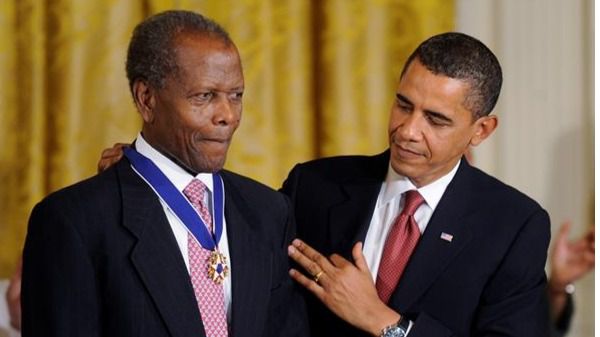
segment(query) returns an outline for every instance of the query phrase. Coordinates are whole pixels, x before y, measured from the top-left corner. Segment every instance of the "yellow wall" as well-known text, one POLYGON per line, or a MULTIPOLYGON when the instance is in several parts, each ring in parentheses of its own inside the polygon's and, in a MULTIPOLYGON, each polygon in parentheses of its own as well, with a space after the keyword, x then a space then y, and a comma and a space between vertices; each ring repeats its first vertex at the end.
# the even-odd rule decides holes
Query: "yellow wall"
POLYGON ((377 153, 386 147, 387 117, 394 95, 394 87, 405 58, 420 41, 433 34, 453 29, 454 2, 445 0, 324 0, 285 0, 155 1, 4 0, 0 5, 0 276, 7 276, 13 269, 25 237, 27 219, 32 206, 50 192, 94 174, 100 151, 116 142, 130 142, 139 130, 140 122, 129 95, 124 69, 126 47, 134 26, 146 16, 161 10, 179 8, 196 10, 218 21, 229 31, 240 50, 245 70, 246 88, 242 126, 237 132, 228 159, 227 167, 277 188, 295 163, 320 156, 353 153, 377 153))

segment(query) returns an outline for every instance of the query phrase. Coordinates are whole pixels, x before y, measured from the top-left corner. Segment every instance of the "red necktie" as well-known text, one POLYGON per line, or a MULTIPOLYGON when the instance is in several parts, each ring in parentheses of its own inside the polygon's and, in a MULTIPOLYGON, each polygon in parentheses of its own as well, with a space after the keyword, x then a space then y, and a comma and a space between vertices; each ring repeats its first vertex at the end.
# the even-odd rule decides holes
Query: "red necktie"
MULTIPOLYGON (((191 280, 207 337, 227 337, 228 333, 227 323, 225 309, 223 285, 217 284, 208 277, 208 269, 207 260, 209 259, 211 252, 201 246, 192 234, 188 231, 188 251, 190 274, 191 280)), ((183 192, 200 215, 210 232, 212 233, 212 218, 205 202, 206 187, 199 179, 194 179, 186 187, 183 192)))
POLYGON ((377 292, 381 300, 387 303, 392 293, 395 289, 401 277, 411 255, 420 237, 420 232, 417 224, 413 216, 418 207, 423 203, 424 199, 415 189, 404 193, 405 201, 403 209, 401 213, 396 219, 387 237, 379 267, 376 283, 377 292))

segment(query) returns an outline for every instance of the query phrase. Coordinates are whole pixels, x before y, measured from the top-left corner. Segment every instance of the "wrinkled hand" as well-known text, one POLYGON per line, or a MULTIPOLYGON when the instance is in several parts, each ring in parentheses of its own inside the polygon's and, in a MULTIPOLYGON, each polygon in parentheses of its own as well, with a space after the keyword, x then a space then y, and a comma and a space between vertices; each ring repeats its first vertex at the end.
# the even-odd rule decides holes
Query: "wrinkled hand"
POLYGON ((110 167, 120 160, 123 156, 123 147, 131 146, 130 144, 120 143, 115 143, 112 148, 107 148, 102 151, 100 160, 98 161, 97 168, 98 172, 102 172, 110 167))
POLYGON ((297 239, 288 248, 288 252, 291 258, 306 270, 313 278, 309 279, 297 270, 291 269, 289 274, 292 278, 310 291, 333 312, 342 319, 360 329, 377 336, 383 328, 396 322, 400 319, 400 315, 387 306, 379 298, 368 267, 362 252, 362 243, 355 244, 352 251, 354 263, 350 262, 339 255, 334 254, 328 259, 305 243, 297 239))
POLYGON ((21 290, 22 260, 22 257, 18 263, 17 268, 15 272, 11 278, 5 295, 9 313, 10 321, 11 326, 15 329, 19 331, 21 330, 21 306, 20 302, 21 290))
POLYGON ((551 290, 559 291, 563 291, 566 285, 579 279, 594 268, 595 256, 595 250, 594 229, 592 228, 582 237, 575 241, 569 242, 568 237, 572 223, 566 222, 562 224, 550 256, 550 265, 551 271, 549 283, 551 290))

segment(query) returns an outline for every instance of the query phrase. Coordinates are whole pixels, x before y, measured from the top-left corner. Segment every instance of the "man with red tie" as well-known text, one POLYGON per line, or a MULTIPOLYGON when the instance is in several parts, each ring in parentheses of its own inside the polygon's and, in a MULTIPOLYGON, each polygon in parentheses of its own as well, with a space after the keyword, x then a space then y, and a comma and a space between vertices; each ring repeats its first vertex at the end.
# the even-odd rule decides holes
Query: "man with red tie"
POLYGON ((228 34, 216 23, 196 13, 185 11, 167 11, 148 18, 136 27, 129 45, 126 68, 135 105, 143 120, 143 126, 132 147, 125 149, 125 158, 98 175, 52 194, 36 205, 31 216, 23 255, 22 308, 22 332, 24 337, 37 336, 210 337, 307 336, 304 305, 296 284, 288 276, 287 246, 295 234, 295 225, 288 198, 250 179, 222 169, 233 134, 240 123, 244 82, 239 54, 228 34))
POLYGON ((389 149, 376 156, 345 156, 320 159, 297 165, 290 173, 281 190, 293 200, 299 237, 289 248, 289 254, 309 275, 292 268, 290 275, 315 296, 307 298, 312 336, 380 336, 384 337, 505 336, 548 337, 548 314, 544 301, 546 281, 544 267, 550 234, 548 214, 532 199, 468 164, 462 155, 467 148, 482 143, 497 127, 497 117, 490 114, 499 96, 502 80, 501 67, 492 52, 478 40, 461 33, 445 33, 426 40, 410 56, 401 74, 389 120, 389 149))

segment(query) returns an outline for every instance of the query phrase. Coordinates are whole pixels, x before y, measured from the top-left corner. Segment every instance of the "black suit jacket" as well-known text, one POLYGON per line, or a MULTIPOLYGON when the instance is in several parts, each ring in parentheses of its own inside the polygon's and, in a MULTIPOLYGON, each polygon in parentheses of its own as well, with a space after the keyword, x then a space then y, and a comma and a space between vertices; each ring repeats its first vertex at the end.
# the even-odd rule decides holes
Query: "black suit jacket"
MULTIPOLYGON (((550 235, 548 215, 536 202, 514 189, 470 166, 463 159, 457 173, 446 189, 423 234, 388 305, 414 322, 409 336, 500 336, 547 337, 549 324, 544 299, 545 278, 544 267, 550 235), (442 232, 454 235, 451 242, 441 239, 442 232)), ((282 190, 291 197, 295 209, 299 237, 324 254, 341 253, 351 260, 351 248, 356 241, 364 241, 382 183, 385 179, 389 162, 389 151, 373 157, 357 156, 326 158, 298 165, 291 172, 282 190)), ((307 296, 312 336, 363 336, 364 334, 338 319, 314 298, 307 296)))
MULTIPOLYGON (((144 336, 199 337, 205 334, 189 276, 176 241, 158 198, 146 183, 131 169, 127 160, 123 159, 112 168, 96 176, 50 195, 35 207, 31 215, 24 251, 22 300, 23 316, 23 336, 111 336, 144 336)), ((232 271, 232 320, 230 329, 232 337, 281 336, 307 336, 306 314, 303 300, 288 275, 287 246, 295 234, 295 226, 287 198, 263 185, 230 172, 222 171, 226 197, 225 213, 232 271)))

